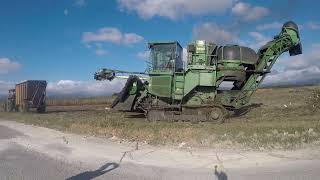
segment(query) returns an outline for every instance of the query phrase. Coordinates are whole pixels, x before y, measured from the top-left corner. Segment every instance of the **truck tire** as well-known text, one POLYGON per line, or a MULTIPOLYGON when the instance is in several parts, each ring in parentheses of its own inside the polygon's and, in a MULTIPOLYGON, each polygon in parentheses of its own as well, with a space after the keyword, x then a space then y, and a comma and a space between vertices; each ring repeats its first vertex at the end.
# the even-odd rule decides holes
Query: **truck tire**
POLYGON ((4 112, 8 112, 7 109, 7 102, 6 102, 4 103, 3 104, 3 110, 4 112))
POLYGON ((17 108, 18 112, 23 112, 23 108, 22 105, 18 105, 17 108))
POLYGON ((27 102, 22 103, 19 107, 19 111, 24 113, 29 112, 29 106, 27 102))
POLYGON ((46 111, 46 107, 47 106, 43 105, 39 107, 38 106, 37 111, 39 113, 45 113, 46 111))
POLYGON ((14 106, 14 101, 13 103, 10 99, 10 101, 7 101, 5 104, 5 108, 6 106, 5 111, 8 112, 13 112, 15 107, 14 106))

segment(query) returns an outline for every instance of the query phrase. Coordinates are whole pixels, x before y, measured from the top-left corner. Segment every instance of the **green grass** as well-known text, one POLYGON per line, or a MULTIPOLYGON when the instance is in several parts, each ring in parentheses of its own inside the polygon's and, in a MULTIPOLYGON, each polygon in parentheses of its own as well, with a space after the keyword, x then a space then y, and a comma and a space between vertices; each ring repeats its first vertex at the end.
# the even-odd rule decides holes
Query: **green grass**
POLYGON ((263 103, 262 106, 254 108, 247 114, 243 116, 231 118, 230 122, 223 124, 200 123, 196 124, 181 122, 148 122, 143 118, 134 117, 133 114, 116 112, 92 111, 60 112, 53 112, 45 114, 41 114, 29 113, 25 114, 15 113, 0 113, 0 118, 14 120, 21 122, 60 130, 62 131, 106 137, 116 136, 123 139, 132 140, 145 141, 151 144, 160 145, 176 145, 184 141, 189 146, 221 148, 250 149, 258 149, 262 150, 275 149, 292 149, 301 148, 307 146, 315 146, 320 145, 320 112, 314 108, 315 101, 311 101, 318 91, 313 87, 296 88, 264 89, 258 91, 252 100, 252 103, 263 103))

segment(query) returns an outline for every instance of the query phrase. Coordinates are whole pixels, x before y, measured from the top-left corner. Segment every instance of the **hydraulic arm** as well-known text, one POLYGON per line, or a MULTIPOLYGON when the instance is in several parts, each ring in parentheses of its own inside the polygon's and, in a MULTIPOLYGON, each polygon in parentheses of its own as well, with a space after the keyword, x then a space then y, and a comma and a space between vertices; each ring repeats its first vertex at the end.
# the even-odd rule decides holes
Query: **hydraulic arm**
POLYGON ((229 98, 233 107, 238 108, 248 103, 252 95, 259 87, 268 73, 269 73, 274 64, 282 53, 289 51, 290 56, 298 55, 302 53, 302 49, 301 47, 299 34, 298 27, 294 22, 288 22, 283 26, 282 30, 278 36, 274 37, 274 39, 261 48, 258 53, 259 59, 255 69, 244 84, 241 89, 237 94, 235 98, 229 98))
POLYGON ((144 72, 133 72, 117 70, 113 70, 104 68, 102 69, 101 69, 94 74, 94 79, 99 81, 106 80, 112 81, 115 78, 120 78, 127 79, 131 76, 129 75, 135 75, 139 77, 140 79, 144 80, 147 78, 142 75, 148 75, 144 72))

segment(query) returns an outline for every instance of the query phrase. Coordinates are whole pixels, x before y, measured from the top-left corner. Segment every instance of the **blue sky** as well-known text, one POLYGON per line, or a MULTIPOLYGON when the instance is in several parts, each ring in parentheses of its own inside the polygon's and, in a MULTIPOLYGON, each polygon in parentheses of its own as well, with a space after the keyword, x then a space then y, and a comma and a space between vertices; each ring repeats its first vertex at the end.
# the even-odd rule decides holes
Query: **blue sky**
POLYGON ((304 55, 292 58, 282 56, 276 66, 274 73, 265 81, 283 83, 288 82, 297 83, 308 77, 306 81, 315 81, 320 73, 320 53, 316 52, 320 45, 320 15, 318 9, 320 2, 308 0, 303 1, 293 0, 272 1, 210 0, 117 0, 113 1, 97 0, 30 0, 26 1, 16 0, 2 0, 0 8, 0 18, 1 26, 0 37, 1 41, 0 46, 0 92, 4 92, 15 83, 27 79, 46 79, 49 83, 49 91, 56 93, 66 92, 71 93, 79 92, 96 95, 119 90, 124 81, 98 83, 92 80, 94 72, 101 67, 105 67, 136 71, 144 71, 146 65, 144 61, 147 48, 147 41, 178 40, 184 48, 191 41, 199 38, 213 41, 223 44, 236 43, 257 49, 269 40, 280 31, 281 24, 288 20, 293 20, 300 25, 304 55), (102 89, 96 91, 92 88, 102 89))

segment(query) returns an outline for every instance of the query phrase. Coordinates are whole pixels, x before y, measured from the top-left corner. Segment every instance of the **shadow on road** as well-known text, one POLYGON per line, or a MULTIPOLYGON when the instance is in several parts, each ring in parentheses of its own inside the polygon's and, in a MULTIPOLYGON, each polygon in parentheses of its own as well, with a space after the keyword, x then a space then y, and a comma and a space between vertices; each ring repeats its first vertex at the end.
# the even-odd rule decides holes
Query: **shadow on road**
POLYGON ((66 179, 67 180, 90 180, 105 174, 119 167, 119 164, 115 163, 108 163, 102 166, 98 169, 93 171, 87 171, 71 177, 66 179))
POLYGON ((215 171, 214 172, 215 176, 217 179, 218 180, 228 180, 227 174, 223 171, 218 172, 217 170, 217 166, 215 166, 215 171))
POLYGON ((9 127, 0 125, 0 140, 3 139, 8 139, 15 138, 20 136, 24 136, 24 134, 20 132, 10 128, 9 127))

